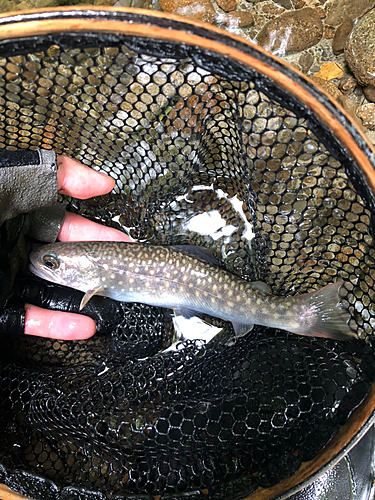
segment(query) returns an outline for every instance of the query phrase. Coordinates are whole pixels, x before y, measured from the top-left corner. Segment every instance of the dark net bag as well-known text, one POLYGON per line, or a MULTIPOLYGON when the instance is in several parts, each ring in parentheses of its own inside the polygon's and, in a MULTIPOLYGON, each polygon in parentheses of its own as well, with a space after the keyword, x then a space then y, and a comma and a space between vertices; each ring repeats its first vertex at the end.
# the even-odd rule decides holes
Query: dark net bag
POLYGON ((224 267, 242 278, 266 282, 277 296, 307 293, 339 279, 346 282, 343 299, 351 314, 350 326, 360 339, 347 342, 301 337, 282 331, 257 326, 245 337, 234 339, 231 325, 219 321, 224 333, 209 342, 185 341, 175 350, 164 351, 171 341, 171 321, 163 310, 139 304, 121 304, 124 319, 108 334, 85 341, 69 342, 8 336, 0 357, 0 482, 31 498, 47 500, 126 499, 144 498, 221 500, 283 498, 340 459, 373 423, 373 333, 375 314, 373 220, 375 180, 373 151, 349 119, 309 82, 280 61, 240 39, 218 30, 145 11, 89 9, 55 10, 3 17, 0 21, 0 147, 7 149, 53 149, 116 179, 114 192, 85 202, 69 198, 69 210, 124 231, 145 244, 193 244, 212 249, 224 267), (228 231, 220 235, 197 229, 187 222, 215 213, 228 231))

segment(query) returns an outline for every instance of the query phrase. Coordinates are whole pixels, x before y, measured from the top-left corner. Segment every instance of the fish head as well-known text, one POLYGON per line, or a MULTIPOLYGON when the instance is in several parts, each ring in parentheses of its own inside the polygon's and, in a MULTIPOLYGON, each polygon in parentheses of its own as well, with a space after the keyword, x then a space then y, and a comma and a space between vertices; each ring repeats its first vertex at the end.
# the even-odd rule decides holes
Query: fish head
POLYGON ((54 243, 49 245, 45 245, 31 252, 29 268, 32 273, 44 279, 54 283, 70 287, 85 292, 90 289, 99 287, 101 282, 100 269, 95 260, 95 255, 80 247, 79 243, 54 243))

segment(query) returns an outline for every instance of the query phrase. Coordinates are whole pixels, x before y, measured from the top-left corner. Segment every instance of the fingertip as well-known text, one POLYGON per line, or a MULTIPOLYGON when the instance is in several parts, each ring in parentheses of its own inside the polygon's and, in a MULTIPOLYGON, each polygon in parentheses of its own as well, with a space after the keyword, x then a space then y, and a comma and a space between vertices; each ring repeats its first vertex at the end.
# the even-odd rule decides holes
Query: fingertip
POLYGON ((25 304, 26 315, 25 316, 25 327, 24 334, 54 339, 67 340, 82 340, 90 338, 95 334, 96 328, 95 321, 91 318, 79 314, 48 310, 29 304, 25 304))
POLYGON ((58 190, 60 194, 76 197, 82 199, 87 199, 96 196, 104 195, 112 190, 115 185, 114 179, 104 173, 99 172, 68 157, 63 155, 57 157, 57 162, 58 166, 57 175, 58 190))
POLYGON ((77 214, 67 212, 57 238, 60 242, 75 241, 123 241, 128 242, 133 241, 131 237, 116 229, 105 226, 85 218, 77 214))

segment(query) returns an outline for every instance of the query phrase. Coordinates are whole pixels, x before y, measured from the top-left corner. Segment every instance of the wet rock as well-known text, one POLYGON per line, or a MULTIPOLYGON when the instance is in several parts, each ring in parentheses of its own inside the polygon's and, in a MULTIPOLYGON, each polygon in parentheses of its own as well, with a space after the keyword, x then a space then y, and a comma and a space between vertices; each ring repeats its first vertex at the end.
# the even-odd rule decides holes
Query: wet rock
POLYGON ((293 7, 296 9, 301 9, 305 7, 306 7, 306 1, 304 0, 292 0, 293 7))
POLYGON ((208 0, 193 1, 191 0, 160 0, 160 6, 163 11, 175 13, 190 18, 212 23, 215 21, 216 14, 213 7, 212 3, 208 0))
POLYGON ((338 87, 341 92, 345 95, 350 95, 354 90, 357 84, 357 83, 355 79, 352 75, 345 74, 343 77, 340 81, 338 87))
POLYGON ((302 8, 304 9, 293 11, 286 11, 276 18, 266 23, 256 37, 258 44, 273 53, 282 54, 293 51, 300 51, 310 47, 318 43, 322 37, 323 31, 323 27, 321 19, 314 9, 310 8, 302 8))
POLYGON ((335 28, 331 26, 324 26, 324 30, 323 37, 327 39, 333 39, 335 34, 335 28))
POLYGON ((363 88, 363 91, 366 98, 368 100, 371 102, 375 102, 375 87, 369 86, 367 86, 363 88))
POLYGON ((342 95, 340 91, 336 85, 333 82, 327 81, 321 78, 313 76, 309 77, 309 78, 325 91, 327 93, 331 96, 337 99, 342 95))
POLYGON ((337 26, 343 23, 346 18, 353 21, 357 18, 363 15, 375 6, 375 0, 329 0, 326 10, 327 14, 325 21, 327 25, 337 26))
POLYGON ((375 103, 368 103, 370 104, 365 104, 360 106, 356 109, 356 113, 358 117, 362 120, 362 124, 367 128, 371 130, 375 129, 375 103))
POLYGON ((285 8, 286 9, 292 9, 293 7, 291 0, 274 0, 275 3, 285 8))
POLYGON ((362 123, 361 119, 356 115, 356 110, 357 106, 356 102, 346 95, 340 95, 338 98, 339 103, 341 104, 344 109, 349 115, 361 130, 364 131, 366 130, 362 123))
POLYGON ((303 52, 300 56, 298 62, 302 72, 307 73, 308 71, 311 67, 314 62, 314 56, 309 52, 303 52))
POLYGON ((313 76, 321 78, 328 81, 334 79, 340 79, 343 77, 344 73, 342 66, 340 64, 333 62, 327 62, 322 65, 319 71, 313 76))
POLYGON ((239 0, 217 0, 217 2, 218 6, 226 12, 234 11, 236 8, 239 2, 239 0))
POLYGON ((344 48, 346 44, 353 27, 353 20, 346 19, 336 30, 332 43, 332 52, 336 55, 344 51, 344 48))
POLYGON ((234 11, 224 15, 220 22, 230 29, 245 27, 252 25, 254 22, 254 17, 250 12, 246 11, 234 11))
POLYGON ((375 86, 375 9, 369 12, 359 20, 352 30, 345 48, 345 57, 349 66, 358 82, 364 85, 375 86))

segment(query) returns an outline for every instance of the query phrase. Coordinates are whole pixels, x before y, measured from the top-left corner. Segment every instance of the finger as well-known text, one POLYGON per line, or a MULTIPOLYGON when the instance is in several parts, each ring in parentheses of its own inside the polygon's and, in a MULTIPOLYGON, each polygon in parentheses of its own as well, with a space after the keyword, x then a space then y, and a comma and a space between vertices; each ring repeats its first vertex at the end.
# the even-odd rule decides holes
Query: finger
POLYGON ((57 173, 58 193, 82 199, 85 199, 105 194, 111 191, 115 185, 115 181, 110 177, 103 173, 98 172, 88 167, 83 165, 72 159, 65 156, 58 156, 57 159, 58 168, 57 173))
POLYGON ((58 239, 63 242, 70 241, 127 241, 125 242, 134 241, 129 236, 119 230, 101 225, 76 214, 67 212, 64 220, 58 235, 58 239))
POLYGON ((88 317, 79 314, 62 312, 43 309, 33 305, 25 304, 26 315, 25 316, 25 334, 30 335, 54 339, 69 340, 81 340, 89 338, 95 334, 96 328, 94 320, 88 317))

